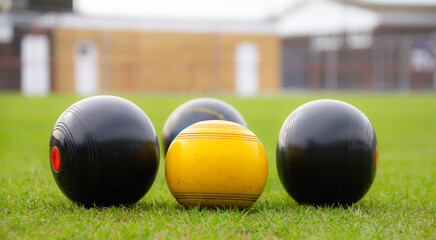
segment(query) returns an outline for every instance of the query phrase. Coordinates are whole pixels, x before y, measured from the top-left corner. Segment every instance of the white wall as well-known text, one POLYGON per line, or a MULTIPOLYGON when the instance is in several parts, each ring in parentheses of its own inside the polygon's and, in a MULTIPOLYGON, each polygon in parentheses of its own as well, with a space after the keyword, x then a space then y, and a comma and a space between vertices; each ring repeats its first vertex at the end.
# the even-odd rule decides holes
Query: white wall
POLYGON ((22 39, 21 46, 21 61, 22 65, 21 72, 21 80, 22 94, 30 96, 36 96, 47 95, 50 91, 50 66, 49 41, 48 37, 44 35, 40 35, 28 34, 22 39))
POLYGON ((249 42, 245 42, 237 44, 235 51, 235 75, 235 90, 238 95, 249 96, 257 94, 259 90, 259 52, 258 47, 256 44, 249 42))
POLYGON ((75 92, 80 95, 92 95, 98 93, 98 50, 95 43, 91 41, 78 41, 75 46, 75 84, 75 92))

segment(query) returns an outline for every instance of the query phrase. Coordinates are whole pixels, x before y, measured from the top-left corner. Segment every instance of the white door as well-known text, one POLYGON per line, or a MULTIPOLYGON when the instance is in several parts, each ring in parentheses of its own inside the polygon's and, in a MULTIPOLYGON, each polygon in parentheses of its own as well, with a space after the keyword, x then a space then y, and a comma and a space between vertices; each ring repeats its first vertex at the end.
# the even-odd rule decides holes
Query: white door
POLYGON ((21 85, 22 93, 29 96, 36 95, 36 96, 47 95, 50 91, 50 76, 49 53, 49 40, 47 36, 43 35, 36 35, 30 34, 25 36, 24 36, 21 42, 21 61, 22 65, 21 70, 21 85))
POLYGON ((75 65, 75 92, 80 95, 92 95, 97 93, 98 89, 98 53, 96 45, 90 41, 79 41, 75 47, 75 59, 74 57, 75 65))
POLYGON ((258 47, 255 43, 245 42, 237 45, 235 53, 235 70, 236 77, 235 86, 237 94, 245 96, 255 95, 259 90, 259 58, 258 47))

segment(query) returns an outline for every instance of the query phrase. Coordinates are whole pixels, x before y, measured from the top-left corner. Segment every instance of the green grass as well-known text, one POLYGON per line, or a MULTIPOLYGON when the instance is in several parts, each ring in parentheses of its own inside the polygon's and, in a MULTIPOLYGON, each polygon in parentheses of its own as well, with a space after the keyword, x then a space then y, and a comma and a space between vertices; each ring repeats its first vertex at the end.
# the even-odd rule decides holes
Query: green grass
MULTIPOLYGON (((0 239, 17 238, 169 238, 315 238, 354 239, 380 238, 384 239, 419 238, 436 239, 436 183, 436 95, 426 94, 398 94, 318 93, 281 95, 277 97, 268 96, 242 99, 227 95, 217 96, 236 107, 246 119, 250 128, 260 139, 264 145, 269 159, 269 177, 264 193, 252 208, 241 210, 202 209, 198 207, 186 208, 179 206, 166 187, 162 158, 158 176, 153 186, 144 198, 131 207, 116 207, 87 209, 71 203, 58 189, 50 172, 48 146, 51 130, 59 115, 80 97, 55 95, 45 98, 25 98, 20 95, 1 93, 0 98, 0 239), (308 101, 321 98, 333 98, 349 102, 363 111, 372 122, 377 134, 379 146, 379 163, 376 178, 371 189, 361 201, 350 207, 318 207, 299 205, 286 194, 278 179, 275 163, 275 148, 280 127, 287 116, 300 105, 308 101)), ((196 96, 159 96, 123 95, 144 110, 152 121, 160 138, 162 127, 172 110, 185 101, 196 96)))

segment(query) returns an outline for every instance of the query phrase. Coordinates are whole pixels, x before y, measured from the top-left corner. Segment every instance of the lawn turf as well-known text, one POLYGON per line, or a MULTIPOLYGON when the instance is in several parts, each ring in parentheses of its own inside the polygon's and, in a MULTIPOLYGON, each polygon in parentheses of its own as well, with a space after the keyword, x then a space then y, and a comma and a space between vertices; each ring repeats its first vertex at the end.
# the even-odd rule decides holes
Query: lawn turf
MULTIPOLYGON (((164 160, 162 156, 159 172, 153 186, 144 198, 131 207, 85 208, 73 204, 60 192, 50 172, 48 146, 51 129, 63 110, 81 98, 73 95, 55 95, 45 98, 26 98, 18 94, 0 93, 0 239, 17 238, 160 238, 252 238, 256 239, 271 238, 310 238, 359 239, 375 238, 390 239, 436 239, 436 183, 436 94, 424 94, 302 93, 291 93, 274 96, 262 96, 255 98, 239 98, 229 95, 218 95, 217 97, 228 102, 238 109, 245 118, 249 127, 259 138, 266 149, 269 161, 269 177, 264 193, 251 209, 237 210, 204 209, 199 207, 185 208, 177 204, 167 187, 164 174, 164 160), (320 98, 331 98, 345 101, 362 110, 371 121, 376 131, 379 147, 379 162, 376 177, 371 189, 361 201, 350 207, 316 207, 298 204, 287 195, 278 178, 275 162, 275 151, 278 134, 283 122, 292 111, 303 103, 320 98)), ((200 95, 132 95, 120 94, 132 101, 145 111, 155 126, 159 139, 165 120, 174 109, 182 103, 200 95)))

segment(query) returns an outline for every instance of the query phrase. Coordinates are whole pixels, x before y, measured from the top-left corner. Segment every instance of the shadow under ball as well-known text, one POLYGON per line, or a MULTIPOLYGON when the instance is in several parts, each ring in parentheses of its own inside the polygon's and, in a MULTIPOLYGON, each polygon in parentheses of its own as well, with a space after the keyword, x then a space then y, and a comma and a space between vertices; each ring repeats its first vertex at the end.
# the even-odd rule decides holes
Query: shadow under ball
POLYGON ((54 178, 61 191, 71 200, 79 205, 92 206, 105 206, 135 203, 141 199, 153 184, 159 165, 159 146, 155 129, 147 116, 141 109, 131 102, 123 98, 111 96, 95 96, 79 101, 67 109, 58 119, 53 129, 50 139, 50 164, 54 178))
POLYGON ((373 182, 376 172, 378 157, 377 141, 375 132, 368 118, 358 109, 347 103, 335 100, 317 100, 305 104, 296 109, 286 120, 281 129, 278 140, 276 152, 277 168, 282 185, 293 199, 302 204, 327 205, 336 204, 349 205, 358 201, 366 194, 373 182))
POLYGON ((206 120, 225 120, 237 123, 247 128, 247 124, 241 114, 231 105, 221 100, 212 98, 198 98, 189 101, 181 105, 173 111, 166 121, 164 126, 162 135, 163 143, 163 152, 166 154, 171 143, 180 132, 187 127, 195 123, 206 120))

